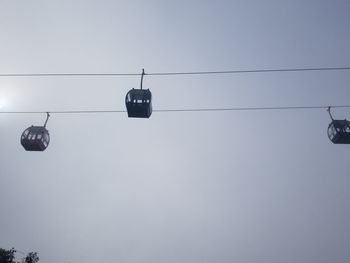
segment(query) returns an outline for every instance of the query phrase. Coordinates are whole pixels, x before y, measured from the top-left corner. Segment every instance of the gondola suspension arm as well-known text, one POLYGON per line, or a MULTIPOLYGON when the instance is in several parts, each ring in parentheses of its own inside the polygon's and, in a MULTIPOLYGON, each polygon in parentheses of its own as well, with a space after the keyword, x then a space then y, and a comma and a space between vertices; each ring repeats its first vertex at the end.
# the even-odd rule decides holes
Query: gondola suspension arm
POLYGON ((50 116, 50 114, 51 113, 47 112, 47 116, 44 126, 45 129, 50 116))
POLYGON ((142 69, 141 80, 140 87, 141 91, 143 87, 143 80, 145 73, 144 69, 142 69))
POLYGON ((332 121, 334 121, 334 119, 331 113, 331 107, 329 106, 327 110, 332 121))

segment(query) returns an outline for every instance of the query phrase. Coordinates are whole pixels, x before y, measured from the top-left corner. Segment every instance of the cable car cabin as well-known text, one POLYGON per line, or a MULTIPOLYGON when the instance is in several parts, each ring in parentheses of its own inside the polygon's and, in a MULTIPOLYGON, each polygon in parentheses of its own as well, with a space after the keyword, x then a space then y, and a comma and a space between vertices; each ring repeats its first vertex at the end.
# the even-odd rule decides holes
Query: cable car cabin
POLYGON ((150 90, 149 89, 145 90, 139 89, 131 89, 127 94, 125 100, 126 105, 128 114, 128 117, 143 118, 148 118, 151 116, 152 112, 152 95, 150 90))
POLYGON ((350 122, 346 120, 334 120, 329 124, 328 131, 328 136, 331 141, 335 144, 350 144, 350 122))
POLYGON ((43 151, 48 147, 50 139, 48 130, 45 127, 41 126, 32 126, 28 128, 22 133, 21 139, 21 143, 25 150, 28 151, 43 151))

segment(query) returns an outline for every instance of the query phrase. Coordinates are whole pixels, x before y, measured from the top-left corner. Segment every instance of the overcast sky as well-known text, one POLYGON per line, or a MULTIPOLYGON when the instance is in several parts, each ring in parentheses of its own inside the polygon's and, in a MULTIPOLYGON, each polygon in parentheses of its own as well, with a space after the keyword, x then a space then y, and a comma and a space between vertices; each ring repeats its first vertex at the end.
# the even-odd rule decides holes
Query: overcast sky
MULTIPOLYGON (((20 143, 20 135, 27 126, 44 124, 45 114, 0 114, 0 247, 17 249, 25 252, 37 251, 42 262, 59 263, 74 262, 173 263, 213 262, 270 263, 274 262, 295 263, 348 263, 350 256, 350 186, 349 161, 350 145, 332 145, 326 133, 330 118, 324 109, 302 111, 285 111, 161 113, 155 111, 150 119, 128 119, 126 113, 61 115, 53 113, 48 125, 51 141, 46 152, 25 152, 20 143)), ((350 67, 350 2, 346 0, 322 0, 162 1, 132 1, 0 0, 0 73, 140 73, 143 67, 148 72, 234 70, 299 67, 350 67)), ((278 73, 195 76, 145 76, 144 86, 152 91, 154 109, 320 105, 350 104, 349 71, 278 73)), ((140 76, 111 77, 86 77, 0 78, 0 111, 111 110, 125 110, 124 99, 128 89, 139 87, 140 76)), ((350 109, 334 109, 335 118, 350 118, 350 109)))

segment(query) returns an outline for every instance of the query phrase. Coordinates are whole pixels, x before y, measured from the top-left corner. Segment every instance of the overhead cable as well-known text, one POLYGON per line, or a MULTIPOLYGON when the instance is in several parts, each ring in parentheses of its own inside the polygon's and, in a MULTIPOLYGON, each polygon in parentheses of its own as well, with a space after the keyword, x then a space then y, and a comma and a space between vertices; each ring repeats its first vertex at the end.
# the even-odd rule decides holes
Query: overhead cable
MULTIPOLYGON (((274 110, 298 110, 321 109, 328 109, 329 107, 334 108, 350 108, 350 105, 315 105, 313 106, 283 106, 261 107, 231 107, 223 108, 195 108, 173 109, 154 109, 153 112, 158 112, 162 113, 171 112, 205 112, 228 111, 251 111, 274 110)), ((54 114, 86 114, 109 113, 126 113, 126 110, 55 110, 51 111, 0 111, 0 114, 45 114, 49 113, 54 114)))
MULTIPOLYGON (((308 68, 282 68, 258 69, 236 70, 211 71, 207 71, 169 72, 156 72, 144 73, 142 75, 155 76, 163 76, 186 75, 205 75, 228 74, 233 74, 256 73, 262 73, 295 72, 300 72, 323 71, 339 71, 350 70, 350 67, 312 67, 308 68)), ((0 77, 78 77, 99 76, 103 77, 112 76, 141 76, 142 73, 1 73, 0 77)))

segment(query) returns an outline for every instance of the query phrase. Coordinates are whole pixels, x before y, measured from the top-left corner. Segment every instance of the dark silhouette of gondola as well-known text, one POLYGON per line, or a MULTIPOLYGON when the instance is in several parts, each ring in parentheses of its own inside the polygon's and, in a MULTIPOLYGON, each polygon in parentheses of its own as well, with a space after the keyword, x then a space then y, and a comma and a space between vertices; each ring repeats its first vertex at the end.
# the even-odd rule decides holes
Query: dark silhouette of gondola
POLYGON ((151 116, 152 112, 152 95, 150 90, 149 89, 145 90, 143 88, 143 78, 145 74, 144 69, 142 71, 140 89, 131 89, 126 95, 125 101, 128 115, 128 117, 139 118, 148 118, 151 116))
POLYGON ((338 120, 334 119, 331 113, 331 107, 328 107, 328 111, 332 122, 329 124, 327 132, 329 139, 335 144, 350 144, 350 121, 346 120, 347 119, 342 120, 338 120))
POLYGON ((28 151, 43 151, 48 147, 50 140, 49 132, 46 128, 47 123, 50 116, 49 112, 48 114, 47 112, 47 117, 44 126, 32 126, 26 129, 22 134, 21 139, 21 143, 25 150, 28 151))

